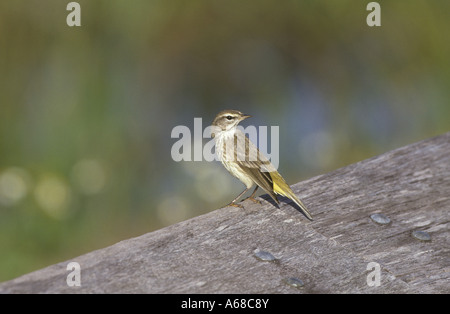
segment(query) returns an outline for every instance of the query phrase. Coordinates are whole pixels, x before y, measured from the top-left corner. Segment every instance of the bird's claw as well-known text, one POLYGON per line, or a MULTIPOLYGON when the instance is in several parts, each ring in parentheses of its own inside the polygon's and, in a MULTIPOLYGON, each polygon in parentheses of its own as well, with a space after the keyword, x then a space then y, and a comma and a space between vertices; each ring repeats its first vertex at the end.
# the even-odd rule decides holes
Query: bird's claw
POLYGON ((252 197, 249 197, 248 199, 257 204, 261 204, 261 201, 256 199, 252 197))
POLYGON ((238 204, 231 202, 233 203, 231 203, 226 206, 230 206, 239 208, 244 209, 244 207, 242 205, 238 204))

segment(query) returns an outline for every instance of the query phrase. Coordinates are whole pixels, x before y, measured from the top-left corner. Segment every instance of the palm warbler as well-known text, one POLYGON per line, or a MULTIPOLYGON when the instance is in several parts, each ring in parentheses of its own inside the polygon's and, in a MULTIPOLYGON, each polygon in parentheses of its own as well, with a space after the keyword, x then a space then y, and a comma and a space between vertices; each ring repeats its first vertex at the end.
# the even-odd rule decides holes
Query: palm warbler
POLYGON ((253 201, 258 203, 260 202, 253 197, 259 187, 269 194, 276 203, 279 204, 276 194, 287 197, 296 203, 300 208, 302 212, 308 219, 312 220, 312 217, 306 207, 297 197, 285 181, 272 164, 245 135, 241 130, 237 129, 237 125, 243 120, 250 117, 236 110, 226 110, 217 114, 212 124, 212 136, 215 140, 216 150, 216 154, 226 169, 234 176, 246 185, 246 189, 235 198, 228 206, 231 206, 243 208, 242 205, 236 204, 237 200, 253 186, 256 184, 256 188, 249 198, 253 201))

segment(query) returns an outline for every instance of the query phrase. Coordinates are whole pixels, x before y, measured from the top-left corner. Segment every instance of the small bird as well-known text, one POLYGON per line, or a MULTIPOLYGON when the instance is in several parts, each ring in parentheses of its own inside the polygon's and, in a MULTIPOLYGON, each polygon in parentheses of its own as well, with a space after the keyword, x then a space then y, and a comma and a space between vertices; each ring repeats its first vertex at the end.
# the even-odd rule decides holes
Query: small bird
POLYGON ((252 202, 261 203, 253 197, 259 187, 269 194, 276 203, 279 204, 276 194, 287 197, 296 203, 300 208, 302 212, 308 219, 313 220, 311 215, 304 204, 300 201, 283 178, 269 160, 258 149, 241 130, 237 128, 238 124, 251 116, 236 110, 224 110, 217 114, 212 124, 212 136, 215 140, 216 153, 219 159, 228 171, 246 185, 246 189, 235 198, 228 206, 243 208, 242 205, 236 204, 237 200, 253 186, 256 184, 256 187, 249 198, 252 202))

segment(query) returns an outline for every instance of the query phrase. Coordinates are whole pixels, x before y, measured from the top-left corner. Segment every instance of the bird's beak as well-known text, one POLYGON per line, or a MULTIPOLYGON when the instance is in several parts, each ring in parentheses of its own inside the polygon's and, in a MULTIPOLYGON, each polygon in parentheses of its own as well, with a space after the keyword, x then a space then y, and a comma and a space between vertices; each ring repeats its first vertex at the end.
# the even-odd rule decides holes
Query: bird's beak
POLYGON ((243 115, 241 119, 241 121, 251 117, 251 115, 243 115))

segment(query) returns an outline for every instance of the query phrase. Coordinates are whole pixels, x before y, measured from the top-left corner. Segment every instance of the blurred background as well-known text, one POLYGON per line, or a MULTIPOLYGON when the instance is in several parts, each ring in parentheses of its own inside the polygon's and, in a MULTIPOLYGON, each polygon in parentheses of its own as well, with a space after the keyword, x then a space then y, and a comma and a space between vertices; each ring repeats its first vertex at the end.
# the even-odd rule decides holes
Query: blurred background
POLYGON ((194 117, 202 117, 205 128, 222 109, 236 109, 254 116, 243 125, 280 126, 280 171, 291 184, 450 130, 450 42, 448 38, 450 2, 435 0, 381 1, 381 27, 369 27, 366 23, 368 1, 355 0, 253 1, 185 1, 111 0, 81 1, 81 27, 68 27, 66 5, 71 1, 51 0, 0 1, 0 282, 20 275, 219 208, 231 201, 245 187, 216 162, 174 162, 171 157, 171 147, 178 139, 171 138, 171 130, 178 125, 193 127, 194 117))

